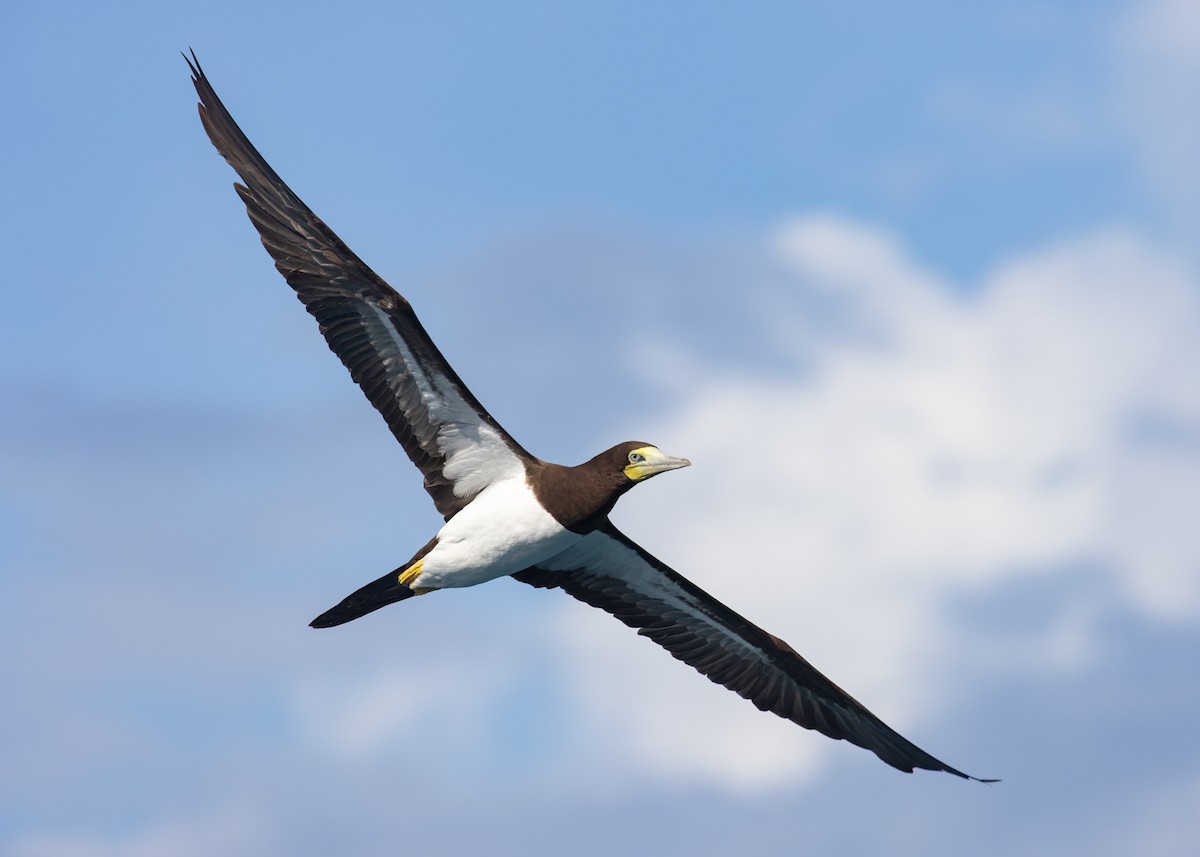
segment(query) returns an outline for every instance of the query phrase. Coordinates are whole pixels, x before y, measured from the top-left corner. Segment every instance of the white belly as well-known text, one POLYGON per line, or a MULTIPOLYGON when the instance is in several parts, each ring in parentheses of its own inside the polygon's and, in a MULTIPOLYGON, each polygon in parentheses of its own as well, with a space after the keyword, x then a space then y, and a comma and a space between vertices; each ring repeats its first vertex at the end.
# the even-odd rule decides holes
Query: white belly
POLYGON ((503 480, 488 487, 444 525, 437 537, 439 543, 424 557, 421 574, 409 584, 418 588, 442 588, 471 586, 514 573, 551 557, 579 541, 583 537, 565 529, 539 505, 524 478, 503 480))

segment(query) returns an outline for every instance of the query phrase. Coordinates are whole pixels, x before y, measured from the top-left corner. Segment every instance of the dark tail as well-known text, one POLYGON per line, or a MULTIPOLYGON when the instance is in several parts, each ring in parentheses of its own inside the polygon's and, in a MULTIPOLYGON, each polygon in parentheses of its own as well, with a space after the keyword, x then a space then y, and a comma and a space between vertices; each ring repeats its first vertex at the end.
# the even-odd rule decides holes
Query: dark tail
POLYGON ((341 603, 320 615, 309 624, 314 628, 325 628, 340 625, 358 618, 389 604, 404 600, 416 594, 410 587, 398 583, 398 576, 405 570, 401 568, 391 572, 359 589, 344 599, 341 603))

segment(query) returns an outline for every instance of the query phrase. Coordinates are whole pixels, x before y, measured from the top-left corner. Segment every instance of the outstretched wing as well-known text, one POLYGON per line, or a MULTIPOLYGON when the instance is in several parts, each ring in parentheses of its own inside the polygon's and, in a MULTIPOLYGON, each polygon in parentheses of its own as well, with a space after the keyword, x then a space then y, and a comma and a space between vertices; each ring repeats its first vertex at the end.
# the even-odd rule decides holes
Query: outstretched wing
POLYGON ((512 576, 535 587, 560 588, 581 601, 607 611, 713 681, 739 694, 757 706, 834 739, 844 739, 877 754, 885 762, 907 773, 917 768, 946 772, 970 779, 977 779, 948 766, 902 737, 813 667, 783 641, 757 627, 663 564, 607 523, 551 560, 512 576))
POLYGON ((531 459, 476 400, 423 329, 407 300, 376 275, 293 193, 248 140, 215 93, 194 55, 188 61, 200 101, 199 114, 212 143, 245 183, 234 185, 278 270, 318 322, 323 335, 424 476, 424 483, 438 510, 448 519, 492 481, 522 473, 524 462, 531 459))

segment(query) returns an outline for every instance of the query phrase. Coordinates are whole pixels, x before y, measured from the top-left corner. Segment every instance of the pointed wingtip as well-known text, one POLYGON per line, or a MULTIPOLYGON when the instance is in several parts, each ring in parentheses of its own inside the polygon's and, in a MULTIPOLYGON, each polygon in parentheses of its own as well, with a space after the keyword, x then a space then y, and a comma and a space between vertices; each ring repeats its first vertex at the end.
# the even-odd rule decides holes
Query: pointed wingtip
POLYGON ((941 770, 969 781, 987 784, 993 784, 1003 781, 998 778, 981 778, 970 775, 949 766, 943 766, 941 770))
POLYGON ((941 770, 967 780, 980 783, 991 784, 1001 782, 999 778, 981 778, 970 775, 949 766, 943 766, 941 770))
POLYGON ((194 49, 189 46, 187 52, 181 51, 181 54, 187 63, 193 77, 193 81, 198 81, 205 76, 196 55, 194 49))

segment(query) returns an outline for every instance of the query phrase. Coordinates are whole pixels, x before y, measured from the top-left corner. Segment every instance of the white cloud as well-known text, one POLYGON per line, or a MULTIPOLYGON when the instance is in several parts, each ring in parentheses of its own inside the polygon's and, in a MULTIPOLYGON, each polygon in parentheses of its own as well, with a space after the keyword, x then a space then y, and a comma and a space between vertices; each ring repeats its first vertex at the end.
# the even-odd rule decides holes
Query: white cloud
POLYGON ((365 762, 381 753, 396 752, 421 742, 434 734, 454 733, 460 742, 478 741, 488 736, 486 725, 500 693, 513 680, 511 659, 492 657, 480 650, 468 658, 461 653, 450 662, 441 657, 430 660, 427 652, 412 658, 397 657, 394 665, 350 674, 312 676, 300 683, 295 692, 294 706, 305 742, 339 759, 351 762, 365 762))
MULTIPOLYGON (((1071 670, 1092 662, 1098 646, 1096 626, 1107 610, 1122 609, 1156 621, 1195 621, 1200 615, 1200 549, 1193 538, 1195 509, 1200 507, 1200 441, 1177 443, 1137 437, 1140 419, 1200 435, 1200 314, 1195 283, 1172 257, 1123 231, 1102 232, 1024 255, 1000 267, 969 297, 925 271, 885 232, 829 216, 798 219, 780 230, 775 250, 794 273, 796 290, 815 293, 832 309, 824 335, 777 293, 757 296, 777 351, 806 365, 806 373, 766 375, 721 364, 719 351, 684 352, 659 366, 695 374, 671 379, 673 389, 695 391, 671 417, 645 434, 693 459, 697 467, 625 497, 615 517, 634 538, 757 623, 777 633, 902 732, 946 709, 959 692, 950 676, 990 670, 1071 670), (1095 569, 1087 591, 1059 607, 1047 625, 1008 642, 998 654, 957 625, 950 599, 980 598, 1012 579, 1075 573, 1081 565, 1095 569)), ((762 789, 811 776, 836 744, 765 715, 696 675, 602 616, 582 617, 574 604, 561 620, 578 707, 609 754, 630 769, 669 780, 700 780, 735 790, 762 789)), ((972 769, 959 748, 943 746, 927 734, 909 736, 947 762, 972 769)))

